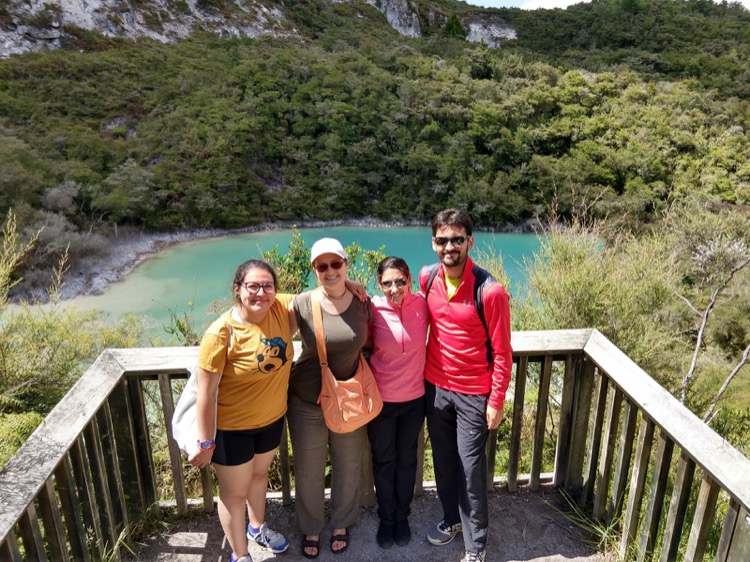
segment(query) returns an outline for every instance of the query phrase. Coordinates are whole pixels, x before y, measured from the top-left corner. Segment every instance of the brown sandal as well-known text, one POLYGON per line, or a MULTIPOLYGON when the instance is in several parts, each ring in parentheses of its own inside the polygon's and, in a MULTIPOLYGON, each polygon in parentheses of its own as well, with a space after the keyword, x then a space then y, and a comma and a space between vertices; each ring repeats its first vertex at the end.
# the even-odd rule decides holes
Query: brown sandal
POLYGON ((330 542, 331 546, 331 550, 333 554, 338 554, 342 553, 348 549, 349 544, 350 536, 346 528, 346 532, 342 534, 335 534, 331 536, 330 542), (343 547, 337 550, 333 549, 333 542, 342 542, 346 544, 343 547))
POLYGON ((306 538, 308 536, 303 536, 301 547, 301 551, 303 556, 308 559, 314 559, 318 557, 320 553, 319 539, 315 540, 306 538), (309 554, 305 549, 307 548, 316 548, 316 554, 309 554))

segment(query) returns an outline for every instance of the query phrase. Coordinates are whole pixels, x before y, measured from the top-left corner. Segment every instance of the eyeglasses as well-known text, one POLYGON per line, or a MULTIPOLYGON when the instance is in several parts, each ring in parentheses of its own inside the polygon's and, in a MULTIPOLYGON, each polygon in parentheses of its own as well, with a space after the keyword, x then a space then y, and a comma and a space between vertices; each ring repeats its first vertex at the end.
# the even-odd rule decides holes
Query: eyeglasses
POLYGON ((407 284, 407 280, 402 278, 393 280, 383 281, 379 283, 384 287, 390 289, 394 284, 398 288, 402 288, 407 284))
POLYGON ((467 238, 464 236, 455 236, 453 237, 433 237, 433 241, 437 246, 441 247, 446 246, 449 241, 453 246, 461 246, 466 242, 467 238))
POLYGON ((345 262, 343 261, 335 261, 328 264, 326 263, 322 263, 314 266, 315 270, 319 273, 324 273, 328 270, 329 266, 333 269, 337 270, 341 269, 345 262))
POLYGON ((256 294, 262 289, 266 294, 275 293, 276 289, 275 284, 271 282, 262 283, 262 284, 251 282, 247 282, 245 283, 240 283, 249 293, 256 294))

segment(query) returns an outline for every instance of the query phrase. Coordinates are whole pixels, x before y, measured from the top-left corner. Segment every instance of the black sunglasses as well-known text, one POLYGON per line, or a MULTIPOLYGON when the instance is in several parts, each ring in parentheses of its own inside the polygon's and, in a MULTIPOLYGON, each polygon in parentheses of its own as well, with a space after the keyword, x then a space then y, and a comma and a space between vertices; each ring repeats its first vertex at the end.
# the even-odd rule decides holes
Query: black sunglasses
POLYGON ((345 262, 343 261, 335 261, 328 264, 324 263, 313 266, 318 273, 323 273, 327 271, 330 265, 331 269, 337 270, 341 269, 345 262))
POLYGON ((436 245, 441 247, 446 246, 449 241, 453 246, 461 246, 466 242, 467 238, 464 236, 455 236, 453 237, 433 237, 433 241, 436 245))
POLYGON ((407 284, 407 280, 402 278, 386 281, 382 281, 380 282, 383 287, 387 288, 391 288, 394 283, 397 288, 401 288, 405 286, 407 284))

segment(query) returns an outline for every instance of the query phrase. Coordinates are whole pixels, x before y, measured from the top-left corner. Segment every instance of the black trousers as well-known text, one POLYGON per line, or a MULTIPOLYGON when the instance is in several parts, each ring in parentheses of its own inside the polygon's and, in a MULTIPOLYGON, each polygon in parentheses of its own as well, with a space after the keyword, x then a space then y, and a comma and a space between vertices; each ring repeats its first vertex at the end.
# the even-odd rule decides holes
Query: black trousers
POLYGON ((487 395, 471 395, 454 392, 436 386, 426 381, 426 417, 432 447, 437 489, 444 512, 444 521, 451 525, 462 521, 465 547, 467 551, 477 552, 485 550, 488 530, 487 466, 485 446, 489 432, 486 420, 487 395))
POLYGON ((413 498, 416 476, 418 439, 424 420, 424 396, 404 403, 384 402, 383 409, 379 415, 368 424, 368 434, 371 445, 373 461, 373 473, 378 504, 378 514, 382 522, 390 523, 405 521, 410 513, 410 505, 413 498))

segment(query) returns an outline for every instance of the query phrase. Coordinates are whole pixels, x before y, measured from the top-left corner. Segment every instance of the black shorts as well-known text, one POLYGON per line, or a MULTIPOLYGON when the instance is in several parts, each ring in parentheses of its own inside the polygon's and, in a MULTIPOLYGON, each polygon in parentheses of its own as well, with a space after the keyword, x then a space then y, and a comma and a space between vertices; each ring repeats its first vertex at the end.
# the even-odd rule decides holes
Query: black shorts
POLYGON ((212 458, 212 462, 226 466, 234 466, 243 464, 251 460, 255 455, 273 450, 279 446, 283 429, 284 417, 266 426, 260 428, 247 430, 223 430, 217 429, 215 441, 216 445, 212 458))

